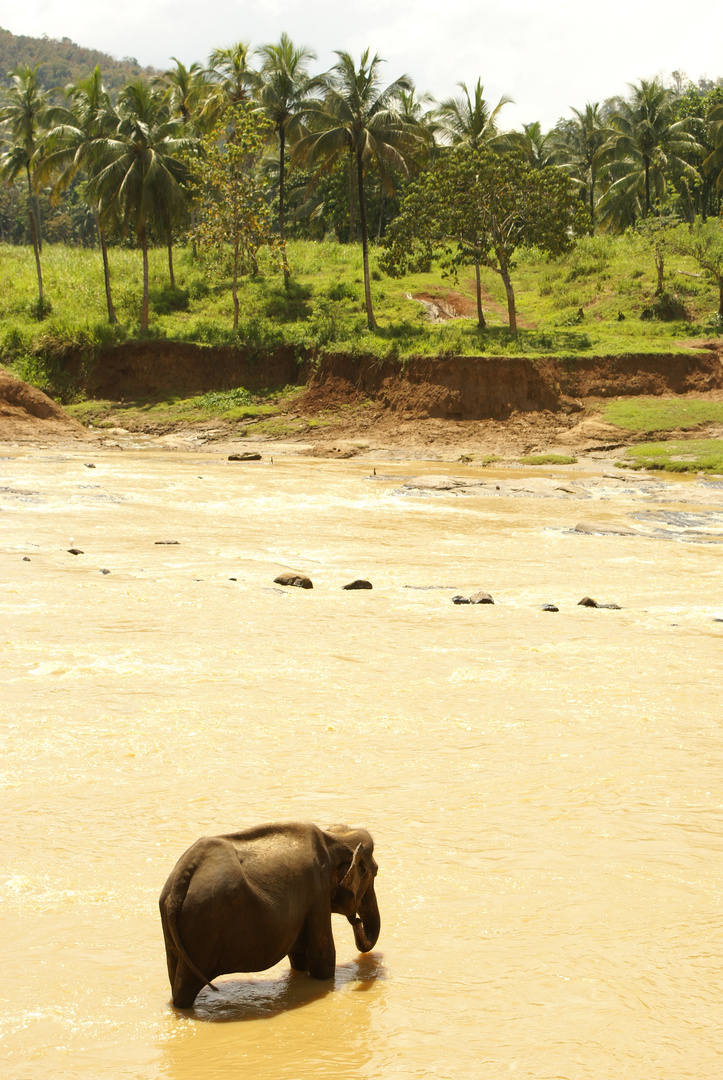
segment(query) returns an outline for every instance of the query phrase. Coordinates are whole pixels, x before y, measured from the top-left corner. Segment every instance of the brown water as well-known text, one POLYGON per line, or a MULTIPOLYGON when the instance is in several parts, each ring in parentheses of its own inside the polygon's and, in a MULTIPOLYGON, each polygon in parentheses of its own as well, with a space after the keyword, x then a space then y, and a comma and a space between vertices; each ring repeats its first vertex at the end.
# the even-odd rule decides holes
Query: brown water
MULTIPOLYGON (((583 517, 631 522, 630 513, 685 506, 699 485, 676 481, 651 493, 600 489, 605 501, 396 494, 400 479, 369 478, 370 463, 285 460, 249 467, 202 455, 17 450, 0 462, 2 804, 0 1049, 4 1076, 15 1078, 228 1078, 525 1077, 579 1080, 706 1080, 723 1075, 723 622, 723 545, 570 533, 583 517), (230 977, 186 1015, 171 1009, 156 897, 177 856, 196 838, 279 818, 367 826, 376 839, 382 931, 375 953, 360 958, 346 920, 335 921, 339 966, 333 989, 280 966, 261 975, 230 977), (273 577, 287 567, 310 573, 314 591, 274 589, 273 577), (450 597, 478 587, 494 593, 495 606, 454 606, 450 597), (575 605, 584 594, 622 604, 622 610, 589 610, 575 605), (339 586, 360 575, 373 580, 372 592, 342 592, 339 586)), ((441 471, 439 466, 374 464, 392 477, 441 471)))

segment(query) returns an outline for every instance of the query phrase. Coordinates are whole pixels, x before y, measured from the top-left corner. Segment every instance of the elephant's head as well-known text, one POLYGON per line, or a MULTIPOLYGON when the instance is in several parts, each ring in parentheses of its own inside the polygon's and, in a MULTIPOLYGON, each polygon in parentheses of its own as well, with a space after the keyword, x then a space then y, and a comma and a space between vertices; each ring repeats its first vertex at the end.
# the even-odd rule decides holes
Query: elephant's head
POLYGON ((380 932, 380 916, 375 892, 374 883, 378 868, 373 856, 373 840, 365 830, 352 830, 344 826, 331 826, 327 832, 330 840, 330 855, 332 859, 332 879, 331 910, 346 916, 353 928, 356 945, 360 952, 368 952, 374 948, 380 932))

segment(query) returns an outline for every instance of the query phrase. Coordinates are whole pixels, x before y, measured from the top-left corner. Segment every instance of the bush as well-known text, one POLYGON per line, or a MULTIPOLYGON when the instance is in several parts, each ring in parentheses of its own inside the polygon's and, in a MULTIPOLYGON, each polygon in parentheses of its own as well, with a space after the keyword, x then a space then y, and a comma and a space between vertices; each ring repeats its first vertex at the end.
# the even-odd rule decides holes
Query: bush
POLYGON ((158 289, 150 290, 150 300, 156 315, 169 315, 177 311, 188 311, 190 294, 188 289, 182 289, 168 285, 158 289))
POLYGON ((689 321, 690 317, 688 310, 679 295, 675 293, 663 292, 655 298, 653 303, 643 308, 640 317, 644 321, 656 320, 665 322, 684 321, 689 321))

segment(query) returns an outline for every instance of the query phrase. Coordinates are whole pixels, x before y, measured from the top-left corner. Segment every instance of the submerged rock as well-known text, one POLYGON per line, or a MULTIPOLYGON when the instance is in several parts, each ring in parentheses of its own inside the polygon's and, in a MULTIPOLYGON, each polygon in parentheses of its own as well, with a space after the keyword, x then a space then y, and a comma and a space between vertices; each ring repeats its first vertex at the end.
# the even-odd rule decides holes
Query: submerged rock
POLYGON ((305 575, 294 572, 284 572, 274 579, 275 584, 292 587, 297 587, 305 589, 313 589, 313 582, 305 575))
POLYGON ((553 604, 543 604, 539 610, 545 611, 554 612, 559 612, 559 608, 553 604))
POLYGON ((621 610, 620 604, 612 603, 600 603, 588 596, 586 596, 578 602, 578 606, 582 606, 601 609, 621 610))
POLYGON ((235 453, 228 456, 228 461, 257 461, 262 460, 262 454, 255 452, 245 452, 241 453, 235 453))
POLYGON ((490 593, 479 591, 468 597, 460 595, 452 597, 452 602, 456 604, 494 604, 494 601, 490 593))
POLYGON ((639 531, 627 525, 595 521, 577 523, 573 531, 584 534, 601 535, 630 536, 638 536, 642 535, 639 531))
POLYGON ((372 585, 367 579, 355 579, 355 580, 347 584, 342 587, 343 590, 372 590, 372 585))

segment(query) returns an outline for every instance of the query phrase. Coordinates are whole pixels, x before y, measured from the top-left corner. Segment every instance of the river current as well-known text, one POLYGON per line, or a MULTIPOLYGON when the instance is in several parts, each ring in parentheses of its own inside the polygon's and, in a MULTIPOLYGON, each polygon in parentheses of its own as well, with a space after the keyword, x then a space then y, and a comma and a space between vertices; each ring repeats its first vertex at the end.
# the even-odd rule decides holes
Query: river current
POLYGON ((624 482, 590 474, 568 488, 505 488, 521 475, 426 463, 288 458, 245 464, 204 453, 21 449, 5 449, 0 465, 0 800, 1 1056, 8 1080, 190 1080, 244 1076, 276 1080, 529 1077, 538 1080, 712 1080, 723 1075, 723 489, 702 481, 624 482), (374 953, 360 957, 345 919, 334 916, 338 971, 333 986, 290 971, 286 962, 266 973, 225 977, 186 1014, 171 1007, 156 897, 177 858, 198 836, 291 819, 365 826, 375 838, 382 931, 374 953), (489 480, 485 490, 403 485, 430 472, 489 480), (641 535, 596 535, 573 531, 587 517, 642 529, 641 535), (310 575, 314 590, 280 589, 272 580, 286 568, 310 575), (489 590, 495 605, 454 605, 451 597, 489 590), (372 581, 372 591, 341 591, 358 576, 372 581), (585 594, 620 610, 578 607, 585 594))

